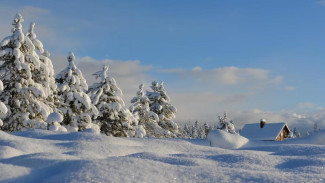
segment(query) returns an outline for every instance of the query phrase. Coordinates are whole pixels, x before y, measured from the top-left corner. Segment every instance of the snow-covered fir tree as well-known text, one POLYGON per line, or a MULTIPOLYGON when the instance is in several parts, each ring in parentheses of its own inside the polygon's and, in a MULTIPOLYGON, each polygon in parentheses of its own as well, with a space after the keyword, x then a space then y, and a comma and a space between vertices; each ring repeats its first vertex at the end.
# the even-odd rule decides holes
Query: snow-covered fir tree
POLYGON ((113 77, 109 77, 107 73, 109 66, 104 66, 102 70, 97 72, 93 74, 96 78, 100 78, 100 82, 94 84, 90 87, 89 91, 93 104, 98 108, 99 114, 96 120, 100 125, 101 132, 107 134, 105 135, 120 137, 134 137, 132 136, 142 137, 145 135, 145 131, 140 127, 136 128, 137 122, 130 111, 126 108, 124 102, 122 98, 122 91, 117 85, 116 81, 113 77))
POLYGON ((37 76, 37 71, 40 70, 41 64, 40 58, 35 49, 33 42, 29 37, 24 35, 22 29, 22 22, 24 21, 21 15, 17 14, 13 22, 14 27, 12 30, 12 35, 5 38, 0 42, 0 59, 3 63, 0 67, 0 79, 3 81, 4 89, 0 96, 0 100, 4 102, 8 109, 8 113, 3 119, 3 124, 2 129, 6 131, 12 131, 21 130, 27 128, 47 128, 47 123, 45 122, 48 115, 54 110, 47 103, 48 92, 43 85, 36 80, 37 76))
POLYGON ((223 116, 223 117, 218 116, 219 123, 218 124, 217 129, 226 131, 233 134, 236 134, 236 130, 232 120, 228 121, 227 118, 227 113, 225 112, 223 116))
POLYGON ((147 91, 146 96, 149 98, 150 102, 149 106, 151 111, 155 113, 159 116, 159 120, 158 125, 165 129, 169 131, 169 134, 165 137, 177 137, 178 133, 178 126, 175 122, 171 121, 175 118, 175 113, 178 112, 176 108, 170 104, 170 100, 165 90, 162 81, 159 85, 155 80, 153 83, 152 81, 151 89, 154 91, 147 91))
POLYGON ((137 91, 136 95, 131 101, 132 105, 130 106, 130 110, 138 121, 140 127, 141 126, 145 129, 147 137, 164 137, 169 135, 170 133, 168 130, 164 129, 158 125, 159 119, 158 115, 155 113, 151 111, 149 105, 150 101, 146 95, 145 97, 144 90, 144 85, 143 84, 139 85, 139 91, 137 91))
POLYGON ((198 129, 198 138, 202 139, 206 138, 206 134, 204 129, 201 125, 198 129))
POLYGON ((205 122, 203 126, 204 131, 206 136, 207 136, 211 129, 211 127, 205 122))
POLYGON ((58 86, 58 91, 59 89, 58 95, 60 96, 61 104, 60 110, 62 111, 64 117, 62 123, 69 131, 81 131, 87 128, 92 128, 94 124, 92 122, 92 117, 97 116, 98 114, 97 108, 93 105, 90 98, 86 93, 88 86, 83 76, 81 71, 79 70, 75 64, 75 58, 74 54, 70 51, 68 58, 68 67, 66 68, 57 75, 55 80, 58 86))
MULTIPOLYGON (((3 120, 2 122, 1 118, 5 118, 4 117, 8 111, 7 107, 6 106, 3 102, 0 101, 0 127, 3 126, 3 120)), ((3 90, 3 84, 1 80, 0 81, 0 92, 4 91, 3 90)))
POLYGON ((190 130, 189 126, 186 124, 185 124, 183 129, 182 132, 183 135, 181 136, 184 138, 190 138, 191 133, 190 130))
POLYGON ((320 130, 317 123, 314 123, 313 131, 316 132, 318 132, 320 130))
POLYGON ((33 75, 33 80, 43 86, 45 91, 45 95, 46 100, 44 102, 48 105, 55 111, 57 111, 56 109, 59 105, 59 100, 57 94, 57 86, 55 82, 55 75, 52 62, 50 58, 50 53, 46 50, 44 50, 43 45, 41 41, 37 39, 37 36, 34 31, 35 27, 35 23, 33 21, 30 25, 30 27, 29 31, 26 35, 32 42, 38 52, 39 60, 40 60, 39 65, 40 66, 34 70, 33 75))
POLYGON ((301 133, 298 131, 300 130, 298 130, 295 128, 294 127, 293 134, 293 138, 301 138, 301 133))
POLYGON ((195 138, 194 139, 198 138, 198 127, 197 129, 198 125, 197 127, 197 122, 196 120, 195 124, 192 125, 191 134, 191 138, 195 138))

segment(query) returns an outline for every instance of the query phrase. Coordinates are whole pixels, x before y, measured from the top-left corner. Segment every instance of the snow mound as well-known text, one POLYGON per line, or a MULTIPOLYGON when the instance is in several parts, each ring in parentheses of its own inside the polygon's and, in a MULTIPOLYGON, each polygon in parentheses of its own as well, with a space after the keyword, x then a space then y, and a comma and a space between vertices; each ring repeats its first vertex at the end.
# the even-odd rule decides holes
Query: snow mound
POLYGON ((30 168, 8 164, 6 164, 0 163, 0 180, 1 182, 12 179, 30 174, 31 170, 30 168))
POLYGON ((12 147, 8 146, 0 146, 0 157, 1 159, 14 157, 23 154, 22 152, 12 147))
POLYGON ((60 113, 56 112, 51 113, 47 118, 47 122, 49 123, 56 122, 62 122, 63 121, 63 117, 60 113))
POLYGON ((53 122, 53 126, 52 124, 49 128, 50 131, 63 132, 68 132, 66 128, 63 126, 62 126, 57 122, 53 122))
POLYGON ((100 133, 100 127, 96 124, 90 124, 89 128, 86 129, 81 132, 86 132, 95 134, 99 135, 100 133))
POLYGON ((213 130, 209 132, 207 138, 210 142, 210 144, 211 146, 223 148, 228 149, 237 149, 243 146, 250 141, 248 139, 237 134, 231 134, 227 132, 220 130, 213 130))

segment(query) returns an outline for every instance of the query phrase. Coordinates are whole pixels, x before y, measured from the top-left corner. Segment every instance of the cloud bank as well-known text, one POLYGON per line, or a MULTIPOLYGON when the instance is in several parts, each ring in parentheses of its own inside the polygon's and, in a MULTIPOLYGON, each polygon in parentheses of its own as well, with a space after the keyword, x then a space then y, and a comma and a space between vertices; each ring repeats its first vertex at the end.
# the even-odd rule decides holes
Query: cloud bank
MULTIPOLYGON (((289 124, 291 128, 296 127, 306 131, 307 130, 311 131, 314 123, 318 123, 321 128, 325 126, 325 109, 316 109, 307 113, 299 113, 292 111, 268 111, 258 108, 258 106, 248 106, 260 95, 259 91, 241 90, 231 91, 234 85, 259 88, 267 83, 268 87, 276 86, 280 85, 283 81, 282 77, 278 76, 270 77, 270 71, 261 69, 248 68, 240 68, 230 67, 213 69, 208 72, 198 66, 192 70, 178 69, 171 69, 162 71, 168 75, 173 75, 178 74, 179 79, 177 81, 170 80, 165 82, 166 90, 172 101, 171 103, 178 108, 177 117, 175 121, 182 124, 190 122, 192 123, 197 120, 212 124, 217 122, 217 116, 227 112, 230 119, 235 121, 237 128, 242 128, 244 124, 258 122, 259 119, 263 118, 270 122, 278 122, 283 121, 289 124), (211 82, 215 85, 221 85, 226 89, 222 92, 213 92, 206 90, 204 86, 199 90, 193 90, 204 82, 206 86, 211 84, 211 82), (193 81, 187 88, 174 88, 178 83, 189 79, 193 81), (224 78, 218 80, 214 79, 219 77, 224 78), (202 77, 198 80, 197 81, 197 77, 202 77), (227 90, 228 86, 231 89, 227 90)), ((108 60, 110 59, 98 60, 88 57, 77 58, 76 63, 81 70, 89 85, 97 81, 91 74, 101 69, 103 65, 110 65, 109 75, 115 78, 119 87, 123 90, 124 95, 123 99, 128 107, 130 100, 135 94, 138 89, 138 86, 141 82, 147 84, 147 90, 150 83, 157 78, 151 73, 158 72, 162 72, 161 70, 149 65, 142 65, 139 60, 122 61, 118 60, 108 60)), ((66 56, 52 56, 53 64, 57 73, 67 66, 66 56)), ((314 104, 307 102, 297 104, 298 108, 305 109, 316 108, 314 104)))

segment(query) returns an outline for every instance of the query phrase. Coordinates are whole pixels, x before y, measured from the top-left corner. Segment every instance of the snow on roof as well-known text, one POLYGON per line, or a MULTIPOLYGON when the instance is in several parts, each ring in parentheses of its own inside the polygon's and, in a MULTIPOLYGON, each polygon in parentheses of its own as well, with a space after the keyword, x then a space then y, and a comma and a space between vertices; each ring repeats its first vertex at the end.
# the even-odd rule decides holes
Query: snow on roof
POLYGON ((262 140, 275 140, 280 132, 286 124, 283 122, 279 123, 266 123, 263 128, 260 128, 260 123, 246 124, 243 128, 240 133, 240 135, 245 137, 249 139, 262 140))

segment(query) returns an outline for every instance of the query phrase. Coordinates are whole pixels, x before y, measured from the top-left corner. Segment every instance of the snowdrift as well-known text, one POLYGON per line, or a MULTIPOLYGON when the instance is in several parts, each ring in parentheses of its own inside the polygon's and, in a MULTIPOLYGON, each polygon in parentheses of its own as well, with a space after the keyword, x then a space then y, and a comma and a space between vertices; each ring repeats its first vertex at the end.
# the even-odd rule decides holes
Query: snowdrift
MULTIPOLYGON (((266 146, 258 146, 250 149, 238 150, 210 147, 207 139, 183 139, 131 138, 120 138, 90 133, 70 132, 56 132, 45 130, 30 130, 11 133, 0 131, 0 182, 11 183, 22 182, 27 183, 42 182, 46 183, 69 182, 135 182, 153 182, 157 183, 174 182, 302 182, 324 182, 325 145, 297 144, 284 144, 280 142, 271 142, 266 146)), ((240 147, 247 139, 221 131, 212 131, 209 136, 211 143, 231 147, 240 147)), ((310 141, 321 143, 317 139, 323 137, 323 132, 310 137, 310 141)), ((297 142, 293 139, 286 142, 297 142)))
POLYGON ((210 144, 211 146, 223 148, 228 149, 238 149, 250 141, 248 139, 237 134, 231 134, 227 132, 220 130, 213 130, 211 131, 210 131, 207 137, 207 138, 210 142, 210 144))
POLYGON ((286 141, 289 143, 298 144, 308 144, 321 145, 325 145, 325 130, 320 130, 320 131, 313 133, 309 136, 302 138, 298 138, 286 141))

